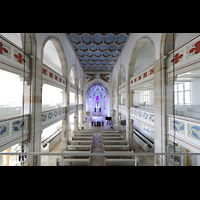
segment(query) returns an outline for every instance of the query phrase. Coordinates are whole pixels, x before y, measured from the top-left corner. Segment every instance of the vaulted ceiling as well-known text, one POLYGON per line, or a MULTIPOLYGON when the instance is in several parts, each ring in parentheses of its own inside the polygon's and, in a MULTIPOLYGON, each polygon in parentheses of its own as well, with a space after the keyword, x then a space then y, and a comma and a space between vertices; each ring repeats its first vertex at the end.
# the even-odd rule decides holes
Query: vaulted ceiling
MULTIPOLYGON (((104 85, 99 82, 96 82, 90 86, 87 91, 86 95, 89 97, 89 95, 93 95, 94 98, 95 96, 95 94, 99 92, 101 94, 102 95, 102 92, 105 92, 106 95, 109 95, 109 93, 107 89, 104 85)), ((101 98, 103 97, 101 95, 101 98)))
POLYGON ((127 40, 130 34, 128 33, 66 33, 67 37, 68 37, 73 48, 77 56, 84 71, 88 72, 89 71, 98 71, 102 72, 104 71, 108 72, 109 71, 111 72, 120 55, 127 40))

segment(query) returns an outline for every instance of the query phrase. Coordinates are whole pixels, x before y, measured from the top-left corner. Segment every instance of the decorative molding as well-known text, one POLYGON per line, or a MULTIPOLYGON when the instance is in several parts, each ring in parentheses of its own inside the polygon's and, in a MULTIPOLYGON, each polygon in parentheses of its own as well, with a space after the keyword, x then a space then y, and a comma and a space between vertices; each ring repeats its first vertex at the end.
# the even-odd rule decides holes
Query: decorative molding
POLYGON ((168 134, 170 135, 170 139, 173 140, 174 132, 175 130, 175 138, 182 141, 183 142, 188 145, 192 148, 196 147, 194 148, 200 149, 200 120, 179 116, 175 115, 175 119, 173 115, 168 115, 168 134))
POLYGON ((72 92, 76 94, 78 93, 78 88, 79 90, 78 86, 77 86, 71 82, 69 80, 69 84, 70 88, 69 87, 70 92, 72 92))
POLYGON ((199 67, 200 57, 200 35, 198 35, 196 36, 181 46, 175 49, 174 54, 174 60, 173 57, 173 52, 172 50, 169 54, 169 56, 167 59, 167 68, 168 78, 172 77, 173 75, 173 63, 175 63, 175 75, 178 75, 195 69, 199 67), (198 66, 194 65, 198 63, 198 66))
POLYGON ((28 130, 28 121, 29 115, 25 115, 24 118, 21 116, 4 119, 0 121, 0 151, 2 151, 5 149, 7 149, 15 140, 15 144, 19 139, 21 142, 22 134, 22 127, 23 129, 23 136, 24 142, 27 138, 28 130))
POLYGON ((134 120, 138 120, 140 122, 146 124, 144 125, 148 125, 152 128, 154 128, 154 112, 152 111, 140 109, 132 107, 130 109, 130 118, 134 120))
POLYGON ((119 93, 126 92, 126 82, 124 83, 119 86, 119 93))
POLYGON ((134 87, 141 86, 141 84, 145 82, 146 84, 149 81, 153 80, 154 76, 154 65, 152 65, 148 67, 137 75, 130 78, 130 89, 131 91, 134 87))
POLYGON ((50 83, 53 85, 57 86, 55 87, 61 87, 59 88, 65 89, 66 87, 66 79, 53 70, 49 67, 47 65, 43 64, 42 73, 43 77, 43 81, 47 83, 47 84, 50 83))
POLYGON ((24 51, 20 48, 15 46, 11 43, 9 42, 0 35, 0 61, 1 59, 0 69, 17 74, 18 74, 21 76, 23 76, 24 66, 25 63, 25 69, 26 77, 29 77, 30 72, 29 65, 29 58, 27 54, 25 52, 25 58, 24 55, 24 51))
POLYGON ((42 123, 42 127, 43 129, 55 123, 60 120, 65 118, 65 111, 66 113, 65 109, 67 108, 64 107, 62 108, 60 108, 56 109, 43 112, 42 113, 41 117, 42 123))

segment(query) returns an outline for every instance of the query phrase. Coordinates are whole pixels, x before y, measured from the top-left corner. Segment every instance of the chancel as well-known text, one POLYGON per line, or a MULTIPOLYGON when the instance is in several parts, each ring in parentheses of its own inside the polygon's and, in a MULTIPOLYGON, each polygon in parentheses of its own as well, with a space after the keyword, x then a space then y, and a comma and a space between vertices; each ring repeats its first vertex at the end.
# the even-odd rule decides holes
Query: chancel
POLYGON ((107 89, 103 84, 99 82, 95 82, 89 87, 86 93, 86 109, 88 112, 89 110, 92 117, 101 116, 101 118, 105 120, 106 117, 110 117, 110 98, 109 93, 107 89))
POLYGON ((0 33, 0 147, 0 166, 135 166, 200 166, 200 100, 199 96, 200 74, 200 33, 0 33))

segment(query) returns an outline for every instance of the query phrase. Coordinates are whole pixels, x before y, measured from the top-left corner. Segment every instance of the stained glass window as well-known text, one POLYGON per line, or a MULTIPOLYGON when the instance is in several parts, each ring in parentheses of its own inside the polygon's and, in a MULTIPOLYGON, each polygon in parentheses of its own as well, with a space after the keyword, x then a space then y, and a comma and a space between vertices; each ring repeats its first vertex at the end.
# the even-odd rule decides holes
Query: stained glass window
POLYGON ((104 109, 106 109, 106 101, 107 97, 105 95, 104 97, 104 109))
POLYGON ((89 109, 92 109, 92 102, 91 97, 90 95, 89 102, 89 109))

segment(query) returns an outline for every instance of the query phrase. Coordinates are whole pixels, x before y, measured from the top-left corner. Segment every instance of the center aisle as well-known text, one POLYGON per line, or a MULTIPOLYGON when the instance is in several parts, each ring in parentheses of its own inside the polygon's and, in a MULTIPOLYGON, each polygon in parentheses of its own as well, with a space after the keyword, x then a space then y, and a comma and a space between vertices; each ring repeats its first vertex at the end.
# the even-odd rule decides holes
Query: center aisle
MULTIPOLYGON (((102 140, 102 137, 100 132, 95 132, 93 136, 93 143, 91 152, 94 153, 101 153, 105 152, 103 150, 102 140)), ((91 156, 91 166, 104 166, 104 156, 91 156)))

